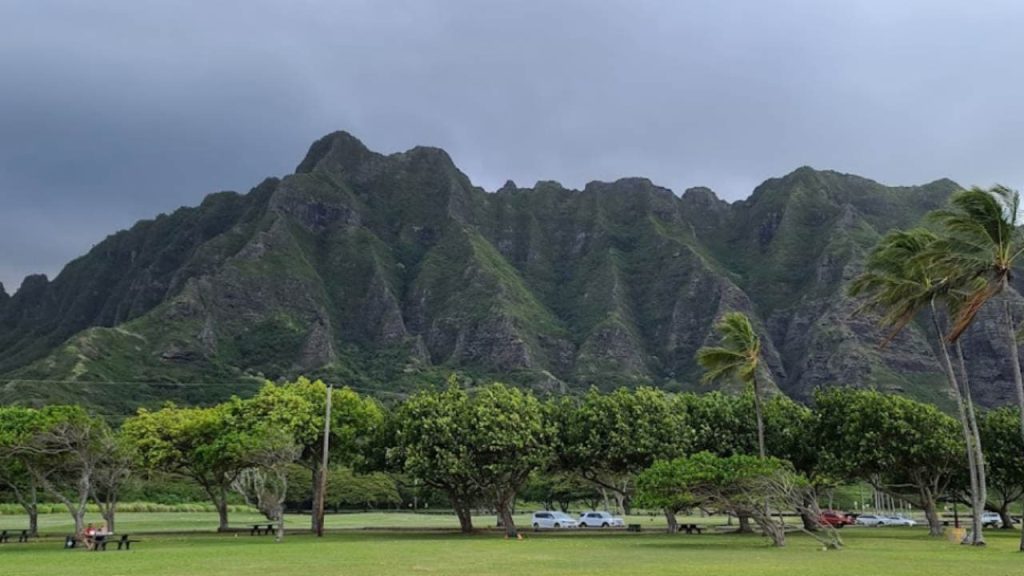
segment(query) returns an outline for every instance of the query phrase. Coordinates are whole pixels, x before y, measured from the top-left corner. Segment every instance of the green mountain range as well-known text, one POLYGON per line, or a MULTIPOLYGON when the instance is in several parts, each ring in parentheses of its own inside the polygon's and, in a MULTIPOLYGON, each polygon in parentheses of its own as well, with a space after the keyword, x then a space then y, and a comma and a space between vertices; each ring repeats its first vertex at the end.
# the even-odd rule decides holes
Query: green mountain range
MULTIPOLYGON (((672 390, 700 390, 695 350, 715 340, 712 325, 721 312, 737 309, 750 314, 763 337, 766 361, 778 390, 803 400, 818 386, 875 386, 943 404, 948 401, 930 335, 916 324, 883 350, 872 318, 853 315, 858 305, 844 293, 868 249, 888 229, 915 225, 926 212, 942 205, 958 185, 946 179, 915 187, 887 187, 861 177, 805 167, 761 184, 748 199, 728 204, 707 188, 691 188, 679 196, 640 177, 591 183, 580 191, 550 181, 522 189, 510 181, 493 193, 474 186, 442 149, 422 147, 391 155, 376 154, 348 133, 336 132, 316 141, 292 175, 265 180, 245 195, 229 192, 210 195, 199 205, 139 223, 104 240, 52 279, 30 275, 12 297, 0 289, 0 400, 10 402, 81 401, 113 414, 165 400, 204 402, 251 390, 262 380, 308 375, 383 393, 407 391, 457 371, 469 379, 498 379, 553 392, 650 384, 672 390)), ((1002 404, 1011 398, 1010 372, 996 320, 985 315, 964 342, 976 397, 985 405, 1002 404)))

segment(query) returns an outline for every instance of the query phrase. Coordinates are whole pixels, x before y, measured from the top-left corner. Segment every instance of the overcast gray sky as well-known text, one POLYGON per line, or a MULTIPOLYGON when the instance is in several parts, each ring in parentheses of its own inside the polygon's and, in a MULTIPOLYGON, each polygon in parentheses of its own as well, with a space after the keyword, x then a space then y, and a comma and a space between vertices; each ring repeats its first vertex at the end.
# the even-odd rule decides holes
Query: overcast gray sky
POLYGON ((246 191, 266 176, 289 174, 314 139, 336 129, 349 130, 378 152, 395 152, 420 144, 444 147, 474 182, 492 191, 510 177, 522 186, 548 178, 576 188, 591 180, 640 175, 678 191, 705 184, 729 200, 746 197, 757 183, 805 164, 860 174, 888 184, 917 184, 947 176, 965 184, 1024 186, 1024 1, 595 1, 195 1, 189 2, 0 0, 0 279, 11 293, 26 273, 50 274, 109 234, 142 218, 200 202, 206 193, 227 189, 246 191))

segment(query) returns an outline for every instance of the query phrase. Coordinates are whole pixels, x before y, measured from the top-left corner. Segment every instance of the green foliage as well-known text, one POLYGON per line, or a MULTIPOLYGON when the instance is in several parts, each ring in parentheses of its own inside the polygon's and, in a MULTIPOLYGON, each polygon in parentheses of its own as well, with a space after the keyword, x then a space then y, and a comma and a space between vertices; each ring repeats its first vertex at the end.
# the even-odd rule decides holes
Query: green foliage
POLYGON ((706 452, 700 452, 691 456, 659 461, 640 474, 637 481, 639 501, 648 506, 677 510, 689 508, 718 509, 761 517, 765 508, 772 510, 793 509, 796 490, 807 485, 806 480, 794 474, 789 464, 781 460, 741 454, 723 457, 706 452))
POLYGON ((635 474, 656 460, 670 458, 686 453, 693 440, 692 430, 687 420, 687 413, 679 408, 665 392, 651 388, 639 388, 635 390, 621 388, 611 393, 602 393, 593 388, 577 402, 567 398, 553 403, 551 419, 557 431, 557 456, 559 469, 579 473, 589 480, 617 489, 612 479, 619 476, 635 474))
POLYGON ((553 431, 542 403, 531 394, 500 384, 492 384, 469 393, 453 384, 441 391, 425 391, 412 396, 393 413, 388 429, 389 443, 387 462, 391 467, 446 493, 457 510, 464 510, 474 503, 490 499, 498 509, 508 509, 518 489, 525 483, 531 472, 546 464, 551 457, 553 431))
POLYGON ((1006 407, 984 413, 979 419, 978 426, 987 466, 987 478, 989 485, 997 494, 993 495, 1004 505, 1019 501, 1024 495, 1024 460, 1021 456, 1024 452, 1024 440, 1021 435, 1019 412, 1016 408, 1006 407))

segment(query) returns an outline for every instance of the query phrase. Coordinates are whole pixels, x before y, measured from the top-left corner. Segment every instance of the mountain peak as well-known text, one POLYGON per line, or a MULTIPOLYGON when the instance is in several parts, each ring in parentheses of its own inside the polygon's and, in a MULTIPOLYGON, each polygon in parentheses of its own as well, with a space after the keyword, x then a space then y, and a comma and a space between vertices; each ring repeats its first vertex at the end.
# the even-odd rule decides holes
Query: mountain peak
POLYGON ((5 289, 5 288, 2 282, 0 282, 0 303, 1 303, 9 299, 9 296, 5 289))
POLYGON ((22 282, 18 291, 18 294, 29 294, 41 292, 49 285, 49 278, 44 274, 32 274, 25 277, 22 282))
POLYGON ((718 197, 714 191, 706 187, 691 187, 684 191, 681 198, 685 203, 697 205, 717 205, 715 204, 726 203, 718 197))
POLYGON ((335 131, 319 139, 311 145, 306 155, 294 172, 299 173, 308 173, 325 163, 332 164, 343 170, 349 170, 363 162, 374 154, 356 137, 346 131, 335 131))
POLYGON ((512 193, 518 191, 518 186, 513 180, 509 179, 498 189, 497 188, 496 193, 512 193))

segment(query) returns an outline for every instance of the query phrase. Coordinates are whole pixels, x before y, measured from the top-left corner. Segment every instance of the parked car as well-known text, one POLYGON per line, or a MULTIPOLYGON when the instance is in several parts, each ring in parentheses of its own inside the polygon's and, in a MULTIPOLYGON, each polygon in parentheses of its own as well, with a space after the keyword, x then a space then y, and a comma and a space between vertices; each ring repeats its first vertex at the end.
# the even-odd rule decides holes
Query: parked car
POLYGON ((592 527, 623 527, 625 524, 623 518, 615 517, 607 511, 588 511, 579 516, 578 523, 581 528, 592 527))
POLYGON ((880 526, 889 525, 891 521, 888 517, 874 514, 862 514, 857 517, 856 522, 857 525, 868 526, 880 526))
POLYGON ((982 523, 983 527, 990 528, 1001 528, 1003 524, 1001 516, 995 512, 983 512, 982 517, 982 523))
POLYGON ((916 526, 917 522, 913 520, 902 515, 898 515, 894 516, 887 516, 888 522, 886 525, 895 526, 916 526))
POLYGON ((855 520, 849 515, 832 510, 826 510, 821 513, 819 522, 824 525, 828 525, 837 528, 842 528, 847 525, 851 525, 855 523, 855 520))
POLYGON ((534 529, 549 528, 577 528, 578 524, 576 520, 570 516, 562 512, 556 511, 538 511, 533 514, 531 522, 534 529))

